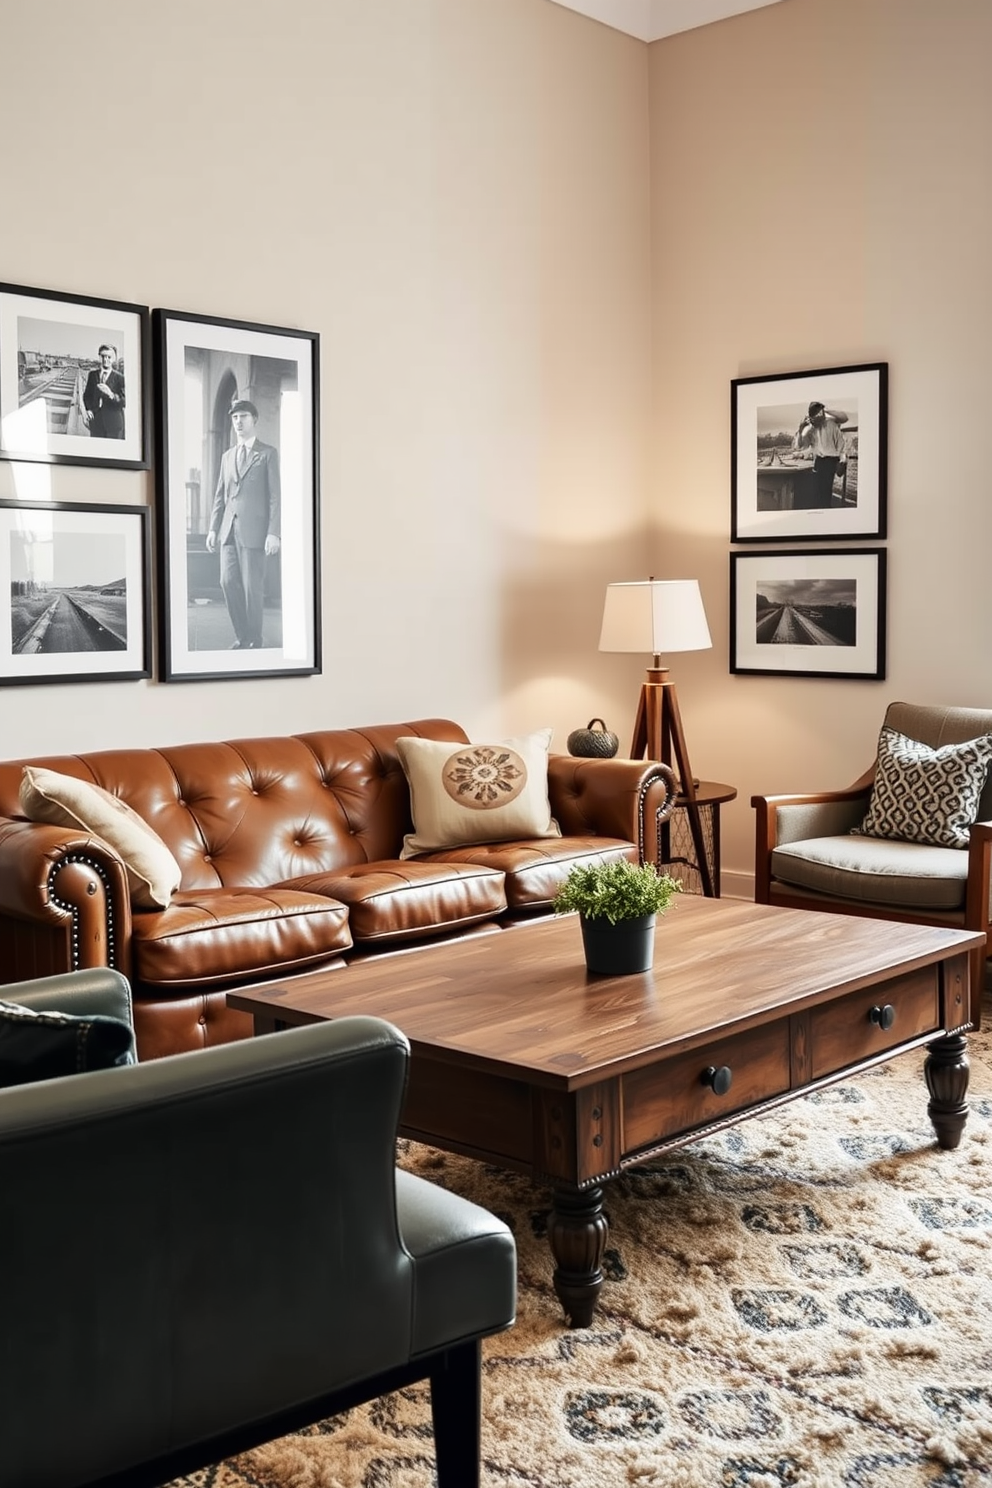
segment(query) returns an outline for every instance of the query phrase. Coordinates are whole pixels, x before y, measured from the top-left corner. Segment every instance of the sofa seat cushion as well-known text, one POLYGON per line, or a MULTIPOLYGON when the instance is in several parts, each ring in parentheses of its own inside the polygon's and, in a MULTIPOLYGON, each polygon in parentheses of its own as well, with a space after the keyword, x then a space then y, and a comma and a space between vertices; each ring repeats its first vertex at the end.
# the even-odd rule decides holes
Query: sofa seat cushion
POLYGON ((135 979, 145 987, 186 987, 258 979, 321 963, 351 947, 347 908, 332 898, 283 886, 270 888, 227 888, 178 891, 167 910, 134 915, 132 925, 132 952, 135 979))
POLYGON ((591 862, 624 859, 636 862, 638 857, 637 847, 627 841, 596 836, 516 841, 447 849, 443 852, 419 856, 416 862, 470 864, 501 871, 506 877, 506 900, 511 911, 543 909, 549 907, 557 891, 573 866, 591 862))
POLYGON ((770 869, 775 879, 833 897, 926 911, 958 910, 964 906, 969 854, 964 850, 849 835, 796 841, 773 850, 770 869))
POLYGON ((287 887, 333 897, 347 906, 351 933, 356 946, 373 942, 403 942, 455 930, 499 915, 507 909, 503 873, 497 866, 409 861, 396 859, 350 865, 345 868, 293 879, 287 887))

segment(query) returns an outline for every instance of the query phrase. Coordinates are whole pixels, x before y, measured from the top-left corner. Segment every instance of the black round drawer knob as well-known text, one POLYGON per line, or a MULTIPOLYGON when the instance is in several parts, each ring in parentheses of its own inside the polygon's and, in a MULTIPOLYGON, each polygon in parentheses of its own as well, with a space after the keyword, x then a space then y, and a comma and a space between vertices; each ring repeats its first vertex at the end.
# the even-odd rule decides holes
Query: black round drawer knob
POLYGON ((716 1095, 723 1096, 730 1090, 732 1082, 732 1069, 727 1066, 718 1067, 710 1066, 703 1071, 701 1078, 702 1083, 710 1087, 716 1095))
POLYGON ((884 1030, 890 1029, 894 1024, 896 1017, 896 1011, 893 1005, 887 1004, 880 1006, 873 1006, 869 1012, 869 1020, 884 1030))

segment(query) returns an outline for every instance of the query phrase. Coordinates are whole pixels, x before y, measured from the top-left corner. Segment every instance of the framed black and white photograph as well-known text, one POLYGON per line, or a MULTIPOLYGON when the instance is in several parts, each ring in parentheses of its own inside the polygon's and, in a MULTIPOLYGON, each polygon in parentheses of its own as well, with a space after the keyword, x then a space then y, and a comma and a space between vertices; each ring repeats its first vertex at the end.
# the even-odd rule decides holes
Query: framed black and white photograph
POLYGON ((150 676, 150 647, 147 510, 143 507, 40 502, 24 503, 0 501, 0 594, 6 597, 0 612, 0 684, 130 680, 150 676))
POLYGON ((318 464, 318 334, 157 309, 153 317, 160 400, 159 533, 161 651, 163 681, 312 674, 320 671, 318 464))
POLYGON ((730 671, 734 673, 876 680, 885 679, 885 625, 886 553, 882 548, 840 550, 777 551, 757 553, 730 553, 730 671))
POLYGON ((0 457, 15 460, 140 469, 150 466, 150 355, 148 307, 0 283, 0 457))
POLYGON ((735 379, 731 382, 732 542, 885 537, 886 531, 887 425, 887 363, 878 363, 817 371, 735 379))

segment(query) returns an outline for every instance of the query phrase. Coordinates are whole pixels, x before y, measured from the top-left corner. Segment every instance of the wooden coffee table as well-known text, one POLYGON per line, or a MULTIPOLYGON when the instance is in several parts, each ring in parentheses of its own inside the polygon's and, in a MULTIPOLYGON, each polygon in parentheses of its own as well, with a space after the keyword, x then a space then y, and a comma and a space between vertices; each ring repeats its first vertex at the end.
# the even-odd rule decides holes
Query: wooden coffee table
POLYGON ((526 1173, 554 1187, 549 1239, 555 1263, 554 1286, 572 1326, 589 1325, 602 1282, 601 1263, 607 1234, 602 1185, 626 1168, 924 1044, 930 1116, 941 1147, 957 1147, 967 1116, 967 1031, 972 1021, 968 952, 984 942, 984 934, 685 895, 658 922, 654 971, 616 978, 586 973, 577 918, 571 915, 297 977, 285 983, 228 993, 231 1006, 253 1013, 257 1032, 355 1014, 382 1016, 407 1033, 412 1051, 409 1086, 400 1132, 407 1137, 526 1173))

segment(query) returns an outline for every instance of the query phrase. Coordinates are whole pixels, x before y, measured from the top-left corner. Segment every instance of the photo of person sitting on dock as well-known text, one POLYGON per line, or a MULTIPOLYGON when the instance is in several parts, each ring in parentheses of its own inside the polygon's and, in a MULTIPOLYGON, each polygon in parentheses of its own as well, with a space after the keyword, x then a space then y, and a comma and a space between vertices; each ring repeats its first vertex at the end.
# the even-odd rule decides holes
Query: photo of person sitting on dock
POLYGON ((823 402, 762 406, 757 409, 757 436, 756 509, 760 511, 793 511, 856 508, 858 504, 858 416, 856 399, 848 398, 852 411, 826 407, 823 402))

